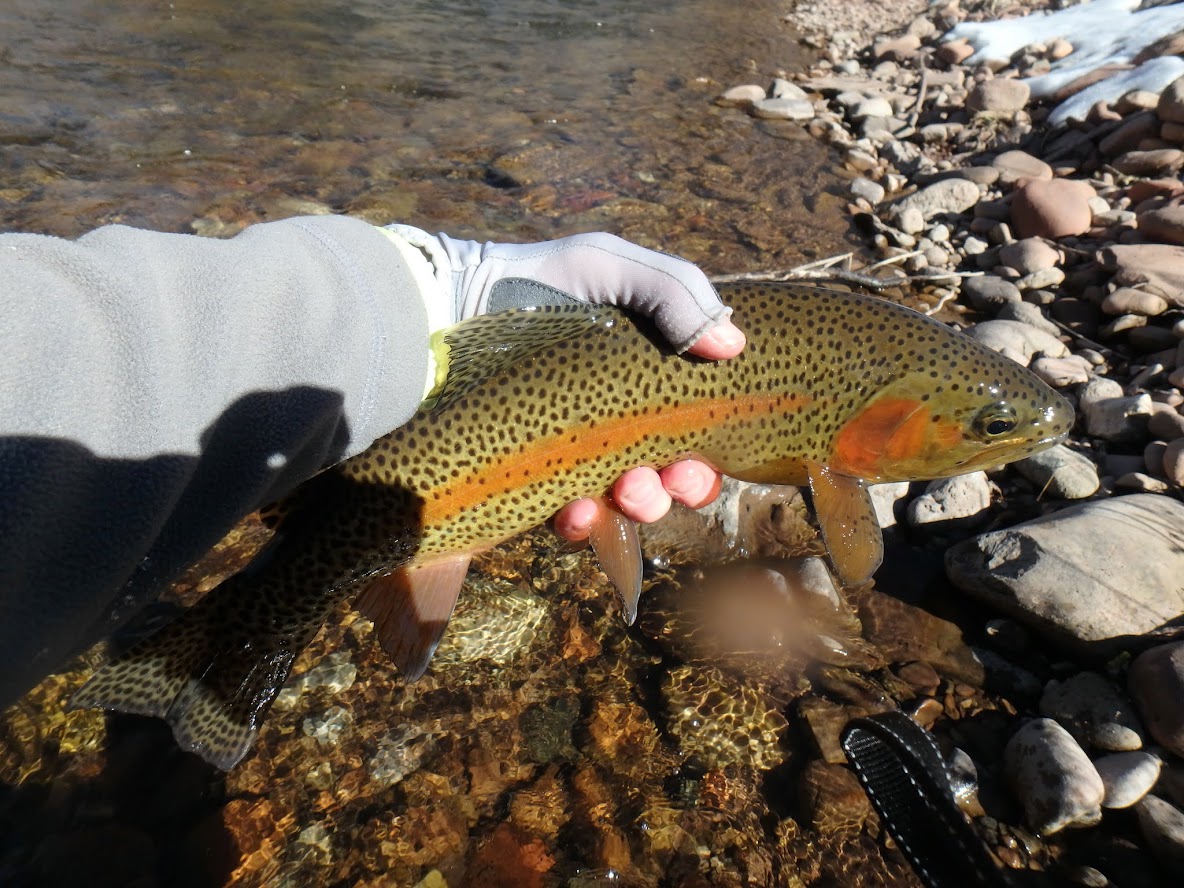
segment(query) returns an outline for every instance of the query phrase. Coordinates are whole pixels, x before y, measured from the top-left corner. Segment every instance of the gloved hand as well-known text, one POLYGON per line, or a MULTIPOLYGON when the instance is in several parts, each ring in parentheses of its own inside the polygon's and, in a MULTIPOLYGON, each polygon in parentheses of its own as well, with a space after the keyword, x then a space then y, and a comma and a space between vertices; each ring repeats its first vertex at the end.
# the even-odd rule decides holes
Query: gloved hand
MULTIPOLYGON (((386 229, 422 252, 431 263, 433 276, 445 298, 448 316, 437 321, 441 327, 478 314, 506 308, 574 301, 615 305, 651 318, 676 350, 715 360, 736 356, 746 344, 743 333, 728 320, 730 314, 701 270, 683 259, 652 251, 607 233, 590 233, 534 244, 512 245, 456 240, 443 234, 433 235, 407 225, 390 225, 386 229)), ((669 510, 672 499, 698 509, 719 495, 719 474, 702 462, 687 459, 659 471, 644 466, 626 472, 613 487, 613 498, 624 514, 637 521, 655 521, 669 510)), ((598 512, 592 500, 579 500, 563 508, 555 517, 555 530, 569 539, 585 539, 598 512)))

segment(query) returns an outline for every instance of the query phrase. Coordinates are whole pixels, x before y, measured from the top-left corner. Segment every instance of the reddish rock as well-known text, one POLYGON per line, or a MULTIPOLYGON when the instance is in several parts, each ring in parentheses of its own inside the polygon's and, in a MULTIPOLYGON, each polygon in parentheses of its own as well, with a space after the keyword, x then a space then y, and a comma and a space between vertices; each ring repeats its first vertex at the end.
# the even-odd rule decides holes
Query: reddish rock
POLYGON ((1000 78, 980 82, 970 92, 966 101, 968 111, 1004 115, 1012 115, 1024 109, 1030 97, 1030 88, 1026 82, 1012 78, 1000 78))
POLYGON ((1086 182, 1066 179, 1025 179, 1019 181, 1011 207, 1011 228, 1019 238, 1042 237, 1053 239, 1086 233, 1092 223, 1092 211, 1088 201, 1097 195, 1086 182))

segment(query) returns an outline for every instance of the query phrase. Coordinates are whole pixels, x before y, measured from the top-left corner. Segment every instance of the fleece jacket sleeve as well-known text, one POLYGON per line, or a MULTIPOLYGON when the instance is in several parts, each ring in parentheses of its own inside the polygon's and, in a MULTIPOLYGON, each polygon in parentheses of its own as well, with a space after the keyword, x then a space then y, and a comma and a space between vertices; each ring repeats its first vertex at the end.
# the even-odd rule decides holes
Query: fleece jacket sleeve
POLYGON ((408 419, 419 404, 428 368, 428 322, 422 296, 402 255, 383 232, 359 220, 323 215, 255 225, 227 241, 106 226, 73 241, 31 234, 0 234, 0 705, 10 701, 69 656, 118 627, 252 510, 278 497, 325 466, 353 455, 408 419))

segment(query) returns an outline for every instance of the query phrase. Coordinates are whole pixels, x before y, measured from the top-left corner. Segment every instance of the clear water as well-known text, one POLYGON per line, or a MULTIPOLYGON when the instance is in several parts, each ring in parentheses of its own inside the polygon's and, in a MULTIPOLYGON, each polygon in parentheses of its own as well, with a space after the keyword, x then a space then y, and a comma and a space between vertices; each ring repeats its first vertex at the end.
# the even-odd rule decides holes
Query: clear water
POLYGON ((224 236, 251 222, 325 209, 481 237, 521 240, 595 229, 611 230, 727 271, 795 261, 841 242, 846 225, 827 191, 838 192, 827 152, 791 124, 768 125, 710 103, 721 88, 801 65, 798 48, 772 0, 736 5, 713 0, 630 2, 626 0, 357 0, 347 3, 325 0, 5 0, 0 12, 0 227, 74 235, 106 221, 224 236))

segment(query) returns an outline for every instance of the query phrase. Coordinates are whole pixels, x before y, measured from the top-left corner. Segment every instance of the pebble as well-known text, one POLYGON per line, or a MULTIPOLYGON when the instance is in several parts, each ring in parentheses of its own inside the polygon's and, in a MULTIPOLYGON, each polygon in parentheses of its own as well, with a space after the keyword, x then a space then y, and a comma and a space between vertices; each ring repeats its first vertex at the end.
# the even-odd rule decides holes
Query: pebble
POLYGON ((1011 78, 997 78, 978 83, 969 92, 965 103, 967 110, 973 113, 983 113, 999 115, 1013 115, 1023 110, 1029 101, 1031 90, 1028 84, 1022 80, 1011 78))
POLYGON ((1148 111, 1129 115, 1120 126, 1098 142, 1098 148, 1106 157, 1113 157, 1137 148, 1142 140, 1157 133, 1160 122, 1154 113, 1148 111))
POLYGON ((979 311, 990 312, 997 311, 1003 304, 1021 301, 1021 293, 1015 284, 996 275, 987 274, 979 276, 965 278, 961 285, 962 293, 972 308, 979 311))
POLYGON ((990 320, 975 325, 964 332, 985 345, 1026 366, 1034 355, 1040 354, 1055 357, 1064 357, 1069 353, 1067 347, 1057 338, 1051 334, 1025 323, 1011 320, 990 320))
MULTIPOLYGON (((1008 303, 1001 307, 997 315, 997 320, 1009 320, 1021 322, 1043 331, 1054 337, 1059 336, 1060 330, 1057 326, 1047 319, 1039 306, 1026 302, 1008 303)), ((1016 283, 1022 290, 1022 279, 1016 283)))
POLYGON ((1173 173, 1184 167, 1184 150, 1176 148, 1157 148, 1150 150, 1141 150, 1131 151, 1114 158, 1111 163, 1115 170, 1126 175, 1137 176, 1153 176, 1173 173))
POLYGON ((1150 792, 1158 779, 1163 764, 1161 759, 1147 752, 1131 751, 1107 755, 1095 760, 1094 764, 1105 787, 1105 796, 1102 803, 1104 808, 1119 809, 1131 807, 1150 792))
POLYGON ((907 209, 914 208, 920 211, 925 220, 942 213, 960 213, 972 207, 979 199, 980 191, 977 185, 965 179, 953 178, 936 182, 900 199, 893 204, 893 212, 897 217, 907 209))
POLYGON ((1001 153, 992 161, 991 166, 999 171, 999 183, 1003 185, 1015 184, 1019 179, 1030 178, 1048 180, 1053 179, 1053 171, 1050 165, 1026 152, 1018 150, 1012 150, 1001 153))
POLYGON ((1162 466, 1164 474, 1170 482, 1178 487, 1184 487, 1184 437, 1179 437, 1167 444, 1163 451, 1162 458, 1162 466))
POLYGON ((1084 383, 1089 379, 1091 366, 1088 361, 1077 355, 1071 355, 1065 358, 1040 357, 1033 360, 1029 367, 1033 372, 1051 386, 1058 388, 1084 383))
POLYGON ((1166 206, 1143 211, 1136 214, 1139 231, 1149 240, 1179 245, 1184 243, 1184 205, 1170 204, 1166 206))
POLYGON ((1039 290, 1058 287, 1064 282, 1065 274, 1060 267, 1050 267, 1028 274, 1016 281, 1016 285, 1022 290, 1039 290))
MULTIPOLYGON (((1128 684, 1148 731, 1157 742, 1178 756, 1184 756, 1184 641, 1154 647, 1140 654, 1132 663, 1128 672, 1128 684)), ((1177 526, 1177 535, 1184 535, 1184 530, 1177 526)), ((1178 608, 1177 618, 1184 609, 1178 608)))
POLYGON ((1154 795, 1147 795, 1135 807, 1140 829, 1156 860, 1171 874, 1178 877, 1184 877, 1184 812, 1154 795))
POLYGON ((876 60, 904 61, 913 58, 921 47, 921 38, 915 34, 907 34, 897 37, 885 37, 875 40, 873 46, 873 54, 876 60))
POLYGON ((1040 238, 1024 238, 1002 247, 998 253, 1001 263, 1016 270, 1023 276, 1054 267, 1061 261, 1061 252, 1040 238))
POLYGON ((1061 179, 1027 179, 1018 183, 1011 205, 1011 224, 1018 237, 1041 237, 1055 239, 1085 233, 1091 227, 1093 215, 1088 200, 1095 195, 1093 189, 1084 181, 1061 179))
POLYGON ((1153 412, 1148 422, 1148 431, 1153 437, 1166 441, 1172 441, 1184 435, 1184 416, 1168 405, 1157 406, 1153 401, 1152 408, 1153 412))
POLYGON ((1139 286, 1160 294, 1173 306, 1184 307, 1184 246, 1161 244, 1111 244, 1098 251, 1098 259, 1103 268, 1114 272, 1113 283, 1118 286, 1139 286))
POLYGON ((1162 314, 1168 307, 1167 301, 1160 296, 1143 290, 1127 287, 1121 287, 1106 295, 1101 304, 1102 311, 1110 315, 1132 314, 1151 316, 1162 314))
POLYGON ((774 78, 768 90, 768 95, 773 98, 809 99, 809 94, 799 86, 791 81, 781 78, 774 78))
POLYGON ((851 109, 850 116, 853 121, 860 121, 869 118, 883 118, 892 117, 893 109, 889 101, 881 96, 872 96, 864 99, 851 109))
POLYGON ((1132 702, 1114 685, 1103 676, 1092 672, 1081 672, 1062 681, 1052 680, 1046 684, 1040 700, 1041 715, 1055 719, 1082 744, 1113 752, 1140 750, 1143 745, 1143 727, 1132 702))
POLYGON ((1104 655, 1124 648, 1128 638, 1154 631, 1184 614, 1184 589, 1178 579, 1184 575, 1184 504, 1160 495, 1136 494, 1082 503, 1008 529, 986 533, 952 546, 945 555, 946 572, 955 586, 1024 623, 1082 649, 1104 655))
POLYGON ((1051 448, 1016 462, 1012 465, 1022 475, 1035 484, 1041 494, 1060 499, 1085 499, 1096 493, 1100 486, 1097 468, 1089 458, 1071 449, 1064 444, 1058 444, 1051 448))
POLYGON ((749 84, 730 88, 716 98, 716 104, 727 107, 751 107, 754 103, 766 99, 766 90, 760 86, 749 84))
POLYGON ((1094 377, 1078 392, 1079 410, 1084 419, 1085 430, 1089 435, 1111 441, 1129 441, 1142 437, 1147 420, 1137 421, 1141 417, 1147 417, 1152 411, 1150 395, 1143 393, 1133 396, 1125 396, 1121 385, 1114 380, 1104 377, 1094 377))
POLYGON ((1165 122, 1184 123, 1184 76, 1169 84, 1161 93, 1156 108, 1156 115, 1165 122))
POLYGON ((1101 779, 1089 758, 1068 733, 1056 722, 1050 719, 1033 719, 1018 730, 1008 742, 1004 751, 1004 769, 1013 792, 1023 805, 1028 826, 1045 837, 1069 826, 1090 826, 1100 821, 1104 787, 1101 779))
POLYGON ((993 495, 997 490, 987 477, 985 472, 980 471, 930 482, 923 493, 909 504, 907 514, 909 523, 913 526, 928 525, 985 515, 991 504, 993 495))
POLYGON ((884 199, 886 191, 882 185, 863 176, 857 176, 850 183, 849 190, 854 196, 863 198, 873 205, 877 204, 884 199))
POLYGON ((804 121, 812 119, 815 115, 815 108, 810 100, 789 98, 763 98, 754 102, 752 106, 752 113, 757 117, 767 119, 778 119, 804 121))
POLYGON ((965 39, 960 38, 942 43, 937 50, 936 55, 939 60, 950 66, 958 65, 975 53, 974 47, 965 39))
POLYGON ((1143 472, 1135 471, 1123 475, 1115 479, 1113 484, 1115 488, 1128 491, 1159 494, 1166 493, 1169 488, 1166 482, 1161 479, 1151 476, 1143 472))

